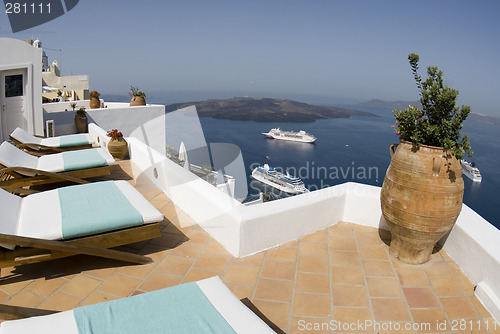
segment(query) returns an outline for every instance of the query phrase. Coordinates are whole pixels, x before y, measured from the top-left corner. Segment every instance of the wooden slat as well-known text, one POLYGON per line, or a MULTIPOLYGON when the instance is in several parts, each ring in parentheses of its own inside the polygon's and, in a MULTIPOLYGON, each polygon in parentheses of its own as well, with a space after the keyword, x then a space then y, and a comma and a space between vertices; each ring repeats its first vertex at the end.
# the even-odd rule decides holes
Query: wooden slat
MULTIPOLYGON (((139 255, 113 250, 107 250, 110 248, 159 237, 161 235, 159 222, 126 229, 64 241, 51 241, 71 248, 52 247, 49 240, 41 240, 42 246, 40 246, 40 239, 28 238, 34 239, 36 244, 29 244, 30 240, 26 240, 22 242, 26 247, 16 249, 11 251, 5 250, 0 252, 0 268, 24 264, 32 263, 61 258, 78 254, 84 254, 110 258, 133 263, 146 263, 151 261, 147 258, 139 255), (99 252, 103 250, 112 252, 111 257, 106 254, 99 252), (82 251, 86 247, 90 247, 93 253, 82 251), (116 253, 121 253, 120 258, 115 257, 116 253)), ((0 242, 6 243, 17 244, 11 237, 16 236, 0 235, 0 242)))
POLYGON ((46 310, 30 308, 0 304, 0 318, 3 320, 11 320, 28 318, 36 316, 42 316, 51 314, 58 313, 58 311, 46 310))
POLYGON ((18 187, 40 185, 67 181, 79 184, 84 184, 90 182, 82 179, 100 176, 108 175, 110 174, 110 170, 109 166, 99 167, 65 172, 55 173, 49 172, 23 167, 12 167, 0 169, 0 173, 10 174, 12 177, 6 180, 0 181, 0 186, 13 186, 18 187))
POLYGON ((54 147, 33 143, 22 143, 13 137, 9 136, 10 140, 14 143, 16 147, 23 150, 32 155, 41 156, 47 154, 61 153, 61 152, 77 150, 92 148, 93 144, 86 144, 74 146, 60 147, 54 147))

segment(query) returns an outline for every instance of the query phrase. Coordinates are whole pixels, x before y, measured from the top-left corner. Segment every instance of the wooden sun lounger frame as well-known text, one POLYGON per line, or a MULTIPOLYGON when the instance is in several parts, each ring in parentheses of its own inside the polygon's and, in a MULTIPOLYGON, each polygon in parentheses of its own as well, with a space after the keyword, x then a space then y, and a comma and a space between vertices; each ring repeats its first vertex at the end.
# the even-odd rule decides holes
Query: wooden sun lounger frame
MULTIPOLYGON (((59 153, 67 151, 78 150, 92 148, 93 144, 86 144, 73 146, 61 147, 54 147, 33 143, 23 143, 9 135, 9 139, 14 143, 16 147, 23 150, 32 155, 39 156, 47 154, 59 153)), ((34 137, 45 138, 40 136, 36 136, 34 137)))
POLYGON ((49 172, 23 167, 6 167, 0 163, 0 186, 12 186, 19 187, 41 185, 68 181, 81 184, 88 183, 90 182, 83 179, 107 175, 111 174, 109 166, 98 167, 64 172, 57 173, 49 172))
POLYGON ((14 250, 0 249, 0 268, 40 262, 55 259, 81 254, 89 255, 117 260, 131 263, 142 264, 153 262, 149 257, 117 250, 108 249, 115 247, 128 244, 160 237, 160 223, 156 222, 114 231, 67 240, 50 240, 12 235, 0 234, 0 242, 18 246, 14 250))

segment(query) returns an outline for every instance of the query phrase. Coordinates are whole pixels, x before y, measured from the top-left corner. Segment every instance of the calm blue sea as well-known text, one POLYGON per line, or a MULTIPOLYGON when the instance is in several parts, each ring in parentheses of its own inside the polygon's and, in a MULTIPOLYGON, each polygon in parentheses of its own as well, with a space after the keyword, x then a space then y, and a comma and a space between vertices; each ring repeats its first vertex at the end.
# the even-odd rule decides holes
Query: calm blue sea
MULTIPOLYGON (((313 190, 350 181, 381 186, 390 161, 389 146, 399 141, 391 127, 395 122, 391 110, 349 105, 336 105, 336 106, 372 112, 380 117, 366 117, 356 116, 346 119, 333 119, 319 120, 312 123, 262 123, 250 121, 235 121, 202 117, 201 122, 207 143, 233 143, 241 149, 247 174, 250 195, 255 194, 262 190, 269 191, 261 184, 251 179, 250 175, 253 168, 258 164, 268 163, 270 166, 280 168, 302 178, 307 188, 313 190), (266 139, 261 133, 266 132, 275 126, 287 130, 304 130, 315 135, 318 139, 315 144, 297 143, 266 139)), ((475 153, 468 161, 475 161, 483 177, 482 184, 474 183, 464 176, 465 186, 464 202, 496 227, 500 229, 500 197, 498 193, 500 186, 500 126, 468 120, 464 126, 463 133, 468 135, 475 153)))

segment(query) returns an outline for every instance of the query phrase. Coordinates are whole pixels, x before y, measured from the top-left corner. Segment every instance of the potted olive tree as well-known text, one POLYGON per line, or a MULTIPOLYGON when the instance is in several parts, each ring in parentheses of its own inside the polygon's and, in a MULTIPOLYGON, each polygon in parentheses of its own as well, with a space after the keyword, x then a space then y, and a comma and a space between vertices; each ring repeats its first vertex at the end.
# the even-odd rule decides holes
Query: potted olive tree
POLYGON ((131 89, 131 93, 128 94, 132 97, 130 104, 130 106, 139 106, 146 105, 146 99, 145 101, 146 95, 145 93, 141 91, 136 87, 131 86, 130 89, 131 89))
POLYGON ((391 231, 390 253, 404 262, 412 264, 427 263, 436 244, 453 226, 461 210, 464 190, 460 160, 468 150, 472 156, 471 147, 467 137, 460 134, 464 121, 470 113, 470 106, 456 107, 458 91, 443 84, 443 72, 431 65, 427 70, 428 77, 424 82, 418 74, 418 66, 419 56, 414 53, 407 56, 420 93, 422 109, 412 105, 402 111, 393 110, 396 121, 395 129, 400 138, 400 144, 390 146, 390 151, 392 158, 385 177, 381 193, 381 209, 391 231))

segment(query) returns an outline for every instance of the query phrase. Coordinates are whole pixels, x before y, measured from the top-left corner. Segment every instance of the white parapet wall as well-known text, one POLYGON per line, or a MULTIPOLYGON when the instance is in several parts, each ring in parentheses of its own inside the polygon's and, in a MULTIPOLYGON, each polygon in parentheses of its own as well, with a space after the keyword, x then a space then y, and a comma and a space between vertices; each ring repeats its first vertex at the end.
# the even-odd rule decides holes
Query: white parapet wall
POLYGON ((441 240, 444 249, 475 286, 475 293, 478 298, 492 315, 499 324, 500 322, 500 231, 470 208, 464 204, 460 215, 450 234, 441 240))
MULTIPOLYGON (((163 190, 178 207, 191 218, 184 221, 179 217, 181 224, 197 223, 235 257, 244 257, 282 244, 344 221, 382 229, 388 229, 380 208, 380 187, 353 183, 347 183, 276 201, 246 206, 242 204, 170 160, 138 139, 128 138, 131 158, 134 166, 134 178, 139 181, 144 177, 154 182, 159 189, 163 190)), ((476 287, 476 295, 498 322, 500 318, 500 243, 500 231, 464 204, 462 211, 452 231, 440 241, 446 252, 476 287)))
MULTIPOLYGON (((117 129, 122 132, 125 137, 133 137, 137 138, 156 150, 163 153, 165 152, 166 135, 165 128, 165 105, 129 106, 129 103, 115 103, 109 102, 104 104, 107 108, 88 109, 89 101, 84 101, 74 101, 77 105, 76 110, 81 106, 86 108, 87 115, 89 123, 94 123, 106 131, 117 129)), ((48 103, 43 105, 44 113, 44 120, 54 120, 56 135, 61 135, 75 133, 74 118, 75 113, 72 109, 69 102, 60 102, 58 103, 48 103)))

